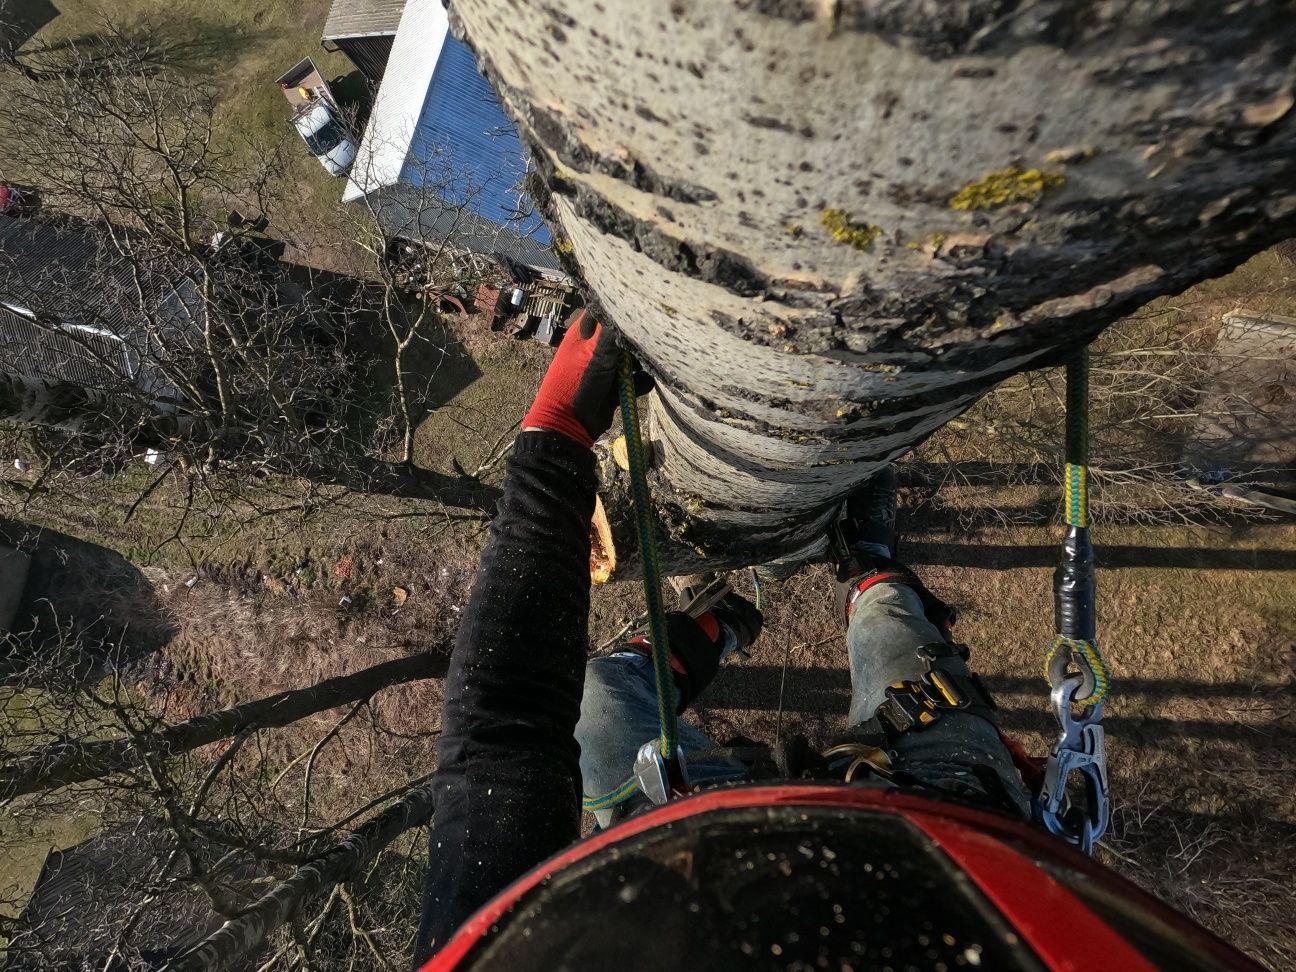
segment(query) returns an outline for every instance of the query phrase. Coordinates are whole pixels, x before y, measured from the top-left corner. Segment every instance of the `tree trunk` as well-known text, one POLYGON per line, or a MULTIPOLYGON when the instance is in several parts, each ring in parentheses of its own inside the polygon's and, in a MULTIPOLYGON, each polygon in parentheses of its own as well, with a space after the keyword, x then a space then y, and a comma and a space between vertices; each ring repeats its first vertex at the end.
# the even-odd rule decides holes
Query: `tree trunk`
POLYGON ((1054 363, 1138 305, 1225 271, 1296 229, 1296 40, 1287 3, 1265 0, 1225 8, 1195 0, 1133 5, 1115 0, 1050 3, 896 0, 575 0, 562 4, 505 4, 499 0, 455 0, 450 14, 514 116, 539 170, 533 187, 603 316, 623 331, 659 382, 651 424, 664 452, 657 485, 672 534, 702 552, 756 562, 794 549, 813 537, 841 497, 1015 372, 1054 363))
MULTIPOLYGON (((247 730, 285 726, 306 716, 370 697, 387 686, 425 678, 445 676, 450 653, 440 649, 390 661, 344 676, 329 679, 307 688, 292 690, 204 715, 162 729, 151 736, 151 752, 169 758, 247 730)), ((0 803, 25 794, 49 790, 134 769, 143 764, 144 754, 135 738, 122 737, 103 740, 83 740, 53 744, 0 768, 0 803)))

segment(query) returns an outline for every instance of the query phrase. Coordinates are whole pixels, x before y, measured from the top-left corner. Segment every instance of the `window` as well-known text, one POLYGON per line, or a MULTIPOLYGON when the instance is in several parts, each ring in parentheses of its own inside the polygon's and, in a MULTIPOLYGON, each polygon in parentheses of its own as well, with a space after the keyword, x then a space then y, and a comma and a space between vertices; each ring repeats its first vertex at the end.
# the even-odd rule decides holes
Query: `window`
POLYGON ((303 138, 311 152, 317 156, 325 155, 343 141, 344 137, 335 119, 331 119, 327 122, 313 134, 303 134, 303 138))

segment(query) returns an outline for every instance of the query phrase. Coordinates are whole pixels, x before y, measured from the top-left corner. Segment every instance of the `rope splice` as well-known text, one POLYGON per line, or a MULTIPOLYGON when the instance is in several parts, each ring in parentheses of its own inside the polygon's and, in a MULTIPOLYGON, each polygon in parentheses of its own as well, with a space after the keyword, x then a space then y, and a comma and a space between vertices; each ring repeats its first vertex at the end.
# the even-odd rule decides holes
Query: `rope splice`
POLYGON ((1083 349, 1068 363, 1066 402, 1066 463, 1064 471, 1064 509, 1065 529, 1061 558, 1053 578, 1056 632, 1046 657, 1046 672, 1051 688, 1051 701, 1061 732, 1049 755, 1037 807, 1042 824, 1087 854, 1107 829, 1110 815, 1102 714, 1110 683, 1109 671, 1097 645, 1093 548, 1089 533, 1088 488, 1088 350, 1083 349), (1077 780, 1081 789, 1073 801, 1068 782, 1077 780))

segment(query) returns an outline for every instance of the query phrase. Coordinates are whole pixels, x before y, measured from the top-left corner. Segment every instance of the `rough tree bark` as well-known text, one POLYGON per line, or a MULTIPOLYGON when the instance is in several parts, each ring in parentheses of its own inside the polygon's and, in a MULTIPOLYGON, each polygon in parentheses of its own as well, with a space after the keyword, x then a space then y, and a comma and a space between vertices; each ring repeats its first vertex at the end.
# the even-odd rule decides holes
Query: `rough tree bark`
POLYGON ((539 169, 534 190, 604 316, 624 331, 659 382, 652 422, 664 454, 658 485, 674 535, 703 552, 754 562, 799 547, 819 530, 833 504, 886 460, 905 452, 1010 373, 1051 363, 1145 301, 1220 273, 1296 230, 1296 36, 1285 1, 1251 0, 1226 6, 1201 0, 1030 2, 1017 0, 580 0, 558 4, 455 0, 450 14, 514 116, 539 169))
POLYGON ((139 768, 150 753, 169 758, 248 730, 286 726, 312 714, 368 698, 390 685, 446 675, 450 653, 444 648, 381 663, 345 676, 334 677, 303 689, 291 690, 203 715, 163 728, 150 736, 147 752, 134 737, 58 742, 0 767, 0 804, 26 794, 49 790, 139 768))

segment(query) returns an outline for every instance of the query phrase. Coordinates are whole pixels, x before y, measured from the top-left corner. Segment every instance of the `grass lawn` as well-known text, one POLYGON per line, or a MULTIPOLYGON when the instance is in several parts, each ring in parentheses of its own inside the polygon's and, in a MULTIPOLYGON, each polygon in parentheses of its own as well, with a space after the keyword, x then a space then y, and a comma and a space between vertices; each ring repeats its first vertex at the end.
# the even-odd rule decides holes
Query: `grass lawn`
MULTIPOLYGON (((289 124, 290 111, 274 80, 304 56, 311 55, 326 80, 352 73, 355 69, 341 53, 327 53, 320 45, 320 34, 331 0, 160 0, 56 0, 57 15, 40 29, 35 40, 52 45, 95 35, 106 14, 123 29, 146 23, 159 30, 174 52, 172 62, 198 78, 211 81, 220 95, 215 123, 227 150, 252 156, 286 140, 291 142, 285 155, 290 170, 285 173, 301 191, 289 195, 276 215, 270 232, 301 240, 309 248, 313 226, 329 220, 339 205, 344 180, 330 176, 308 152, 289 124)), ((0 144, 0 178, 21 161, 7 158, 0 144)))

